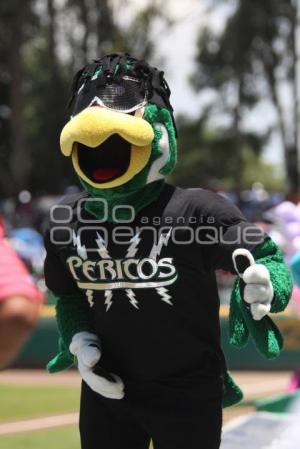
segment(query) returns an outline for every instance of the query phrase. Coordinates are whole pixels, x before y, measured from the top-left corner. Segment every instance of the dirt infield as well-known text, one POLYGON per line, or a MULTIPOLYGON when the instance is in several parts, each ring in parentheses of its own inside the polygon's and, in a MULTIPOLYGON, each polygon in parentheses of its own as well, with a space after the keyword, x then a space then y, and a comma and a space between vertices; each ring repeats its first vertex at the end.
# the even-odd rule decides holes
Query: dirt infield
POLYGON ((232 373, 235 380, 241 387, 243 389, 246 400, 285 392, 292 372, 275 372, 234 372, 232 373))
POLYGON ((60 373, 54 374, 50 374, 45 371, 47 370, 24 370, 17 369, 13 370, 7 370, 0 372, 0 383, 31 385, 37 384, 42 385, 76 385, 80 386, 80 376, 76 370, 72 370, 60 373))
MULTIPOLYGON (((287 387, 290 374, 289 372, 237 372, 232 374, 244 391, 246 404, 251 400, 285 392, 287 387)), ((76 371, 61 373, 54 375, 50 375, 44 371, 36 370, 8 370, 0 373, 0 383, 22 385, 76 385, 80 386, 80 377, 76 371)), ((0 424, 0 435, 2 435, 39 430, 75 424, 78 422, 78 412, 51 416, 0 424)), ((234 418, 245 415, 255 410, 252 404, 229 408, 224 411, 224 424, 226 424, 234 418)))
MULTIPOLYGON (((244 392, 246 397, 271 395, 271 394, 284 392, 288 383, 291 372, 248 372, 236 372, 232 373, 236 382, 240 385, 244 392)), ((7 370, 0 372, 0 383, 33 384, 80 385, 80 376, 76 370, 71 370, 66 372, 54 374, 49 374, 43 370, 7 370)))

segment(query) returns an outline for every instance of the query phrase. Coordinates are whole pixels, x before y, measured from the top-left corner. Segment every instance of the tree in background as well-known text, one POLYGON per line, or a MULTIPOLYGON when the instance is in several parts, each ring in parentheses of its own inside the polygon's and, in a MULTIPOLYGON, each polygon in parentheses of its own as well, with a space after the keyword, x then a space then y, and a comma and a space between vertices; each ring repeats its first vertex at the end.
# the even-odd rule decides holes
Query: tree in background
POLYGON ((24 0, 11 0, 0 4, 0 86, 1 90, 0 105, 0 188, 1 196, 15 195, 22 189, 26 188, 35 193, 61 193, 67 185, 75 182, 74 173, 59 151, 59 134, 68 117, 66 106, 68 101, 71 76, 88 61, 108 52, 121 51, 128 51, 140 58, 153 58, 155 50, 151 35, 156 20, 161 20, 162 2, 157 0, 124 21, 127 4, 125 0, 59 0, 24 0))
POLYGON ((223 128, 213 129, 206 123, 210 112, 205 110, 199 119, 188 119, 182 116, 177 117, 179 133, 178 164, 177 169, 171 179, 177 184, 183 187, 203 187, 216 189, 217 187, 238 192, 247 187, 259 179, 269 189, 284 190, 283 182, 273 166, 262 161, 260 156, 261 144, 261 138, 252 133, 244 134, 242 146, 237 149, 236 135, 233 130, 223 128), (237 150, 239 158, 239 176, 237 172, 237 150))
MULTIPOLYGON (((209 106, 204 110, 198 123, 202 125, 198 133, 207 126, 211 130, 209 140, 205 139, 206 135, 199 136, 198 144, 194 141, 194 147, 198 145, 207 155, 198 156, 193 151, 193 157, 199 160, 199 178, 204 177, 216 164, 215 176, 229 175, 235 178, 235 187, 238 191, 242 189, 248 151, 258 155, 274 133, 278 133, 281 139, 290 191, 295 192, 299 189, 299 162, 298 158, 299 130, 299 52, 296 45, 299 38, 299 6, 296 0, 212 0, 208 2, 212 8, 228 6, 229 17, 222 31, 215 30, 211 24, 201 30, 198 41, 197 67, 191 81, 197 93, 211 93, 209 106), (247 122, 251 113, 256 113, 257 121, 255 129, 249 129, 247 122), (275 111, 276 119, 272 121, 270 117, 275 111), (212 165, 208 162, 211 157, 212 165)), ((195 121, 187 126, 198 126, 195 121)))
POLYGON ((32 18, 30 5, 28 1, 23 2, 19 0, 13 0, 9 2, 2 2, 0 5, 0 15, 1 19, 0 34, 1 72, 0 76, 1 90, 1 111, 0 115, 1 125, 0 131, 1 135, 0 151, 1 149, 0 185, 5 193, 10 193, 11 189, 11 184, 14 182, 17 189, 26 183, 26 163, 24 137, 24 125, 23 106, 24 102, 23 79, 23 60, 21 54, 23 42, 26 40, 26 23, 30 25, 32 18))
MULTIPOLYGON (((60 129, 69 117, 65 106, 68 101, 71 75, 87 61, 107 52, 128 51, 141 58, 145 57, 154 63, 157 41, 155 33, 163 21, 165 34, 171 21, 162 12, 163 0, 150 1, 134 15, 128 13, 128 0, 12 0, 0 3, 0 196, 14 195, 26 187, 34 193, 59 193, 76 180, 70 167, 58 149, 60 129)), ((266 172, 267 185, 272 185, 270 171, 260 160, 262 149, 274 134, 279 133, 282 139, 288 176, 293 191, 298 188, 298 106, 296 33, 298 25, 296 19, 296 4, 286 0, 206 0, 213 10, 226 6, 228 18, 221 33, 215 29, 210 21, 200 34, 198 42, 197 68, 192 78, 195 91, 209 99, 198 118, 191 120, 179 118, 179 157, 179 164, 173 179, 181 185, 207 185, 212 177, 222 179, 227 187, 240 191, 251 180, 254 172, 252 167, 259 165, 261 173, 266 172), (261 126, 250 129, 247 125, 250 112, 255 114, 261 126), (277 112, 277 120, 265 119, 269 112, 277 112), (259 105, 263 105, 264 114, 256 112, 259 105)))

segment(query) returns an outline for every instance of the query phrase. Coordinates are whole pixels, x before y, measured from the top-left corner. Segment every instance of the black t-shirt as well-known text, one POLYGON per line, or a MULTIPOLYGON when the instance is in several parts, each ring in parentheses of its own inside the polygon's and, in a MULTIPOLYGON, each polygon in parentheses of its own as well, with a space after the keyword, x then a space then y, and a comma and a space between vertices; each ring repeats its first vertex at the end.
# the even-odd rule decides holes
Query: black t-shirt
POLYGON ((64 200, 52 213, 51 225, 45 239, 47 252, 45 267, 46 285, 59 296, 81 292, 84 300, 88 300, 91 322, 102 343, 103 356, 102 361, 104 367, 126 379, 150 380, 219 376, 224 369, 225 365, 220 343, 219 302, 215 273, 218 268, 233 272, 232 251, 238 247, 252 249, 265 238, 253 224, 247 223, 237 208, 219 195, 200 189, 180 189, 166 184, 160 198, 142 210, 132 222, 101 223, 85 210, 84 203, 91 200, 86 193, 64 200))

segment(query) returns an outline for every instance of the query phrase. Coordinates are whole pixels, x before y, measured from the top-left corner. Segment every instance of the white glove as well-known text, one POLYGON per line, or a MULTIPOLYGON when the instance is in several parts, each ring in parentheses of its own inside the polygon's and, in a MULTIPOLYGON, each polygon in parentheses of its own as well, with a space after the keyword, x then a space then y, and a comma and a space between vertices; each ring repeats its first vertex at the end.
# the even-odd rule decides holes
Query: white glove
POLYGON ((100 343, 98 337, 94 334, 87 332, 80 332, 73 336, 69 349, 71 353, 77 357, 78 365, 78 369, 82 378, 93 391, 107 398, 114 399, 122 399, 124 396, 124 385, 122 381, 118 376, 111 374, 115 382, 110 381, 106 378, 94 373, 93 369, 99 360, 101 356, 100 343))
POLYGON ((238 274, 245 284, 244 293, 244 300, 250 305, 250 309, 253 319, 259 321, 270 312, 272 300, 274 295, 273 287, 270 278, 270 274, 267 268, 261 264, 256 264, 252 255, 247 249, 238 249, 233 252, 233 264, 238 274), (247 258, 241 263, 248 266, 243 273, 238 267, 239 261, 241 262, 242 258, 247 258), (248 263, 244 261, 248 258, 248 263))

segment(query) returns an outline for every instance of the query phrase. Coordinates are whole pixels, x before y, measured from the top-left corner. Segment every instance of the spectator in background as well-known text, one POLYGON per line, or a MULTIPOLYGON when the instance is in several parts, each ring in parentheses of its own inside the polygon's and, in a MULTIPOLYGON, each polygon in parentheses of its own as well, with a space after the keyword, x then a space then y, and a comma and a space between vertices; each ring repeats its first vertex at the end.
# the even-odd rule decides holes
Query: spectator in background
POLYGON ((0 219, 0 370, 12 362, 35 326, 38 318, 39 308, 43 301, 42 295, 37 288, 23 263, 6 241, 4 237, 4 231, 2 222, 0 219))

